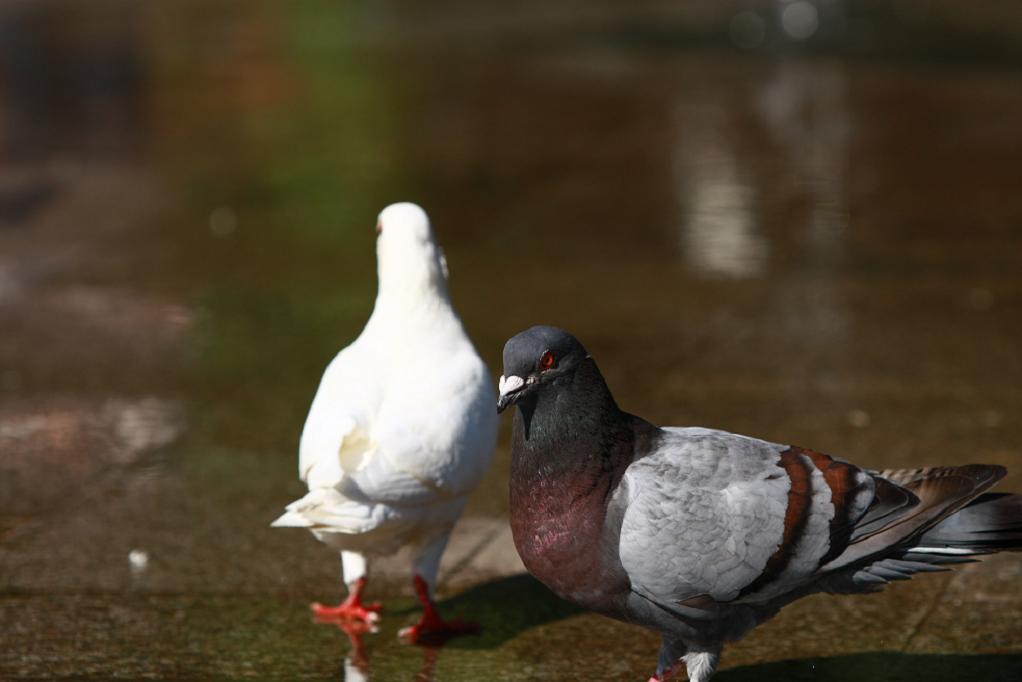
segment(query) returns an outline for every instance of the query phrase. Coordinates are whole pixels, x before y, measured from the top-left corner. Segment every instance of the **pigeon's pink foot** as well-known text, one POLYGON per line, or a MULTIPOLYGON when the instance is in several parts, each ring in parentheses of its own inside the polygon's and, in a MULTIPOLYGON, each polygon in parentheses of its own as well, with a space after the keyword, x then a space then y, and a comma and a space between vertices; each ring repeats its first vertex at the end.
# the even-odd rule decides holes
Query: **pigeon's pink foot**
POLYGON ((379 603, 363 603, 362 596, 367 580, 363 577, 356 581, 347 598, 340 604, 336 606, 328 606, 318 603, 312 603, 311 608, 315 618, 318 622, 335 623, 339 621, 352 621, 361 622, 371 626, 379 620, 379 612, 382 607, 379 603))
POLYGON ((649 678, 648 682, 668 682, 668 680, 672 680, 677 669, 676 666, 661 673, 655 673, 649 678))
POLYGON ((399 636, 403 641, 413 644, 441 644, 451 638, 464 635, 472 635, 480 633, 480 627, 478 623, 462 621, 458 619, 450 620, 445 620, 440 617, 430 596, 427 584, 420 576, 414 575, 413 582, 417 596, 423 607, 423 614, 420 620, 416 625, 404 628, 399 632, 399 636))

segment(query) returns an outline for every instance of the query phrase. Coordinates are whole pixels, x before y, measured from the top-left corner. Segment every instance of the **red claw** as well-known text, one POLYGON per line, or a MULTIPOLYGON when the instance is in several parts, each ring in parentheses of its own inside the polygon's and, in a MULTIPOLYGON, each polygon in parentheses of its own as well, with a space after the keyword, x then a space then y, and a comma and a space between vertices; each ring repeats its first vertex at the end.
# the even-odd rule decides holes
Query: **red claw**
POLYGON ((333 623, 340 621, 354 621, 366 624, 366 631, 379 620, 379 612, 383 606, 378 603, 363 603, 362 596, 367 581, 364 577, 357 580, 353 588, 346 599, 340 604, 336 606, 328 606, 318 603, 312 603, 311 608, 315 618, 318 622, 333 623))
POLYGON ((369 630, 369 626, 361 621, 343 621, 335 621, 338 628, 345 632, 349 640, 350 649, 347 658, 356 669, 364 676, 368 676, 369 672, 369 665, 367 656, 362 641, 362 634, 369 630))
POLYGON ((481 630, 479 623, 463 621, 459 619, 445 620, 440 617, 430 596, 428 586, 420 576, 416 575, 412 579, 417 596, 423 607, 423 613, 420 620, 416 625, 405 628, 399 631, 399 637, 404 641, 411 644, 440 644, 453 637, 478 634, 481 630))

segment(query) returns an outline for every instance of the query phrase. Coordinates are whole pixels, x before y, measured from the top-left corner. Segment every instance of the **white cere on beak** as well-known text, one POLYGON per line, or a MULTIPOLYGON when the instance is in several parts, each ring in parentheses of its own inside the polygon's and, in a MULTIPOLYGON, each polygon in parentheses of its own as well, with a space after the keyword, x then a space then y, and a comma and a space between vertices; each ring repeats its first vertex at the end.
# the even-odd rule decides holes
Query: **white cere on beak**
POLYGON ((498 388, 500 396, 505 396, 519 389, 526 383, 521 377, 514 375, 507 377, 502 375, 499 380, 498 388))

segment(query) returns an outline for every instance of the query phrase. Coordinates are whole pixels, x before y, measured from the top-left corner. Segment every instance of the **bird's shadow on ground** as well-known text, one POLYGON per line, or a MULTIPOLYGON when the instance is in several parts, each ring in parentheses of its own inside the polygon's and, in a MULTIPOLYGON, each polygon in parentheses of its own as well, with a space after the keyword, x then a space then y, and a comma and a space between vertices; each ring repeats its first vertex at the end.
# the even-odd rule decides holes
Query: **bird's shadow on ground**
POLYGON ((1011 680, 1022 680, 1022 654, 983 655, 908 654, 889 652, 874 652, 841 656, 793 660, 738 667, 721 672, 714 677, 714 682, 760 682, 764 680, 784 680, 788 682, 858 682, 865 680, 880 682, 946 682, 966 679, 972 682, 999 682, 1011 680))
MULTIPOLYGON (((714 682, 761 682, 765 680, 783 680, 793 682, 859 682, 866 680, 881 682, 948 682, 966 679, 972 682, 996 682, 1022 680, 1022 653, 970 655, 950 654, 909 654, 894 652, 867 652, 840 656, 788 660, 738 667, 722 671, 714 677, 714 682)), ((483 630, 478 636, 457 637, 446 642, 446 647, 465 650, 496 648, 529 629, 584 613, 582 609, 560 599, 530 575, 524 573, 481 584, 441 602, 439 606, 444 616, 478 621, 483 630)))
POLYGON ((475 636, 457 637, 446 643, 446 647, 462 649, 488 649, 496 647, 513 638, 525 630, 582 613, 582 609, 559 598, 532 576, 524 573, 481 584, 437 604, 443 617, 455 617, 478 622, 481 626, 481 633, 475 636))

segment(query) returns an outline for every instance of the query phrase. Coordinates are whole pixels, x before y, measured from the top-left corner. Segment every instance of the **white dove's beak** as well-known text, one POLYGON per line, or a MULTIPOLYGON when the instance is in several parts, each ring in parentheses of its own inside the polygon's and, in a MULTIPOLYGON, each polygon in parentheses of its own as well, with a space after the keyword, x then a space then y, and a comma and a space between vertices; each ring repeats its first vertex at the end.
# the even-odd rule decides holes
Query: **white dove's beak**
POLYGON ((517 394, 526 384, 525 380, 515 374, 507 377, 503 376, 500 377, 498 387, 499 395, 497 403, 497 412, 500 413, 516 400, 517 394))

